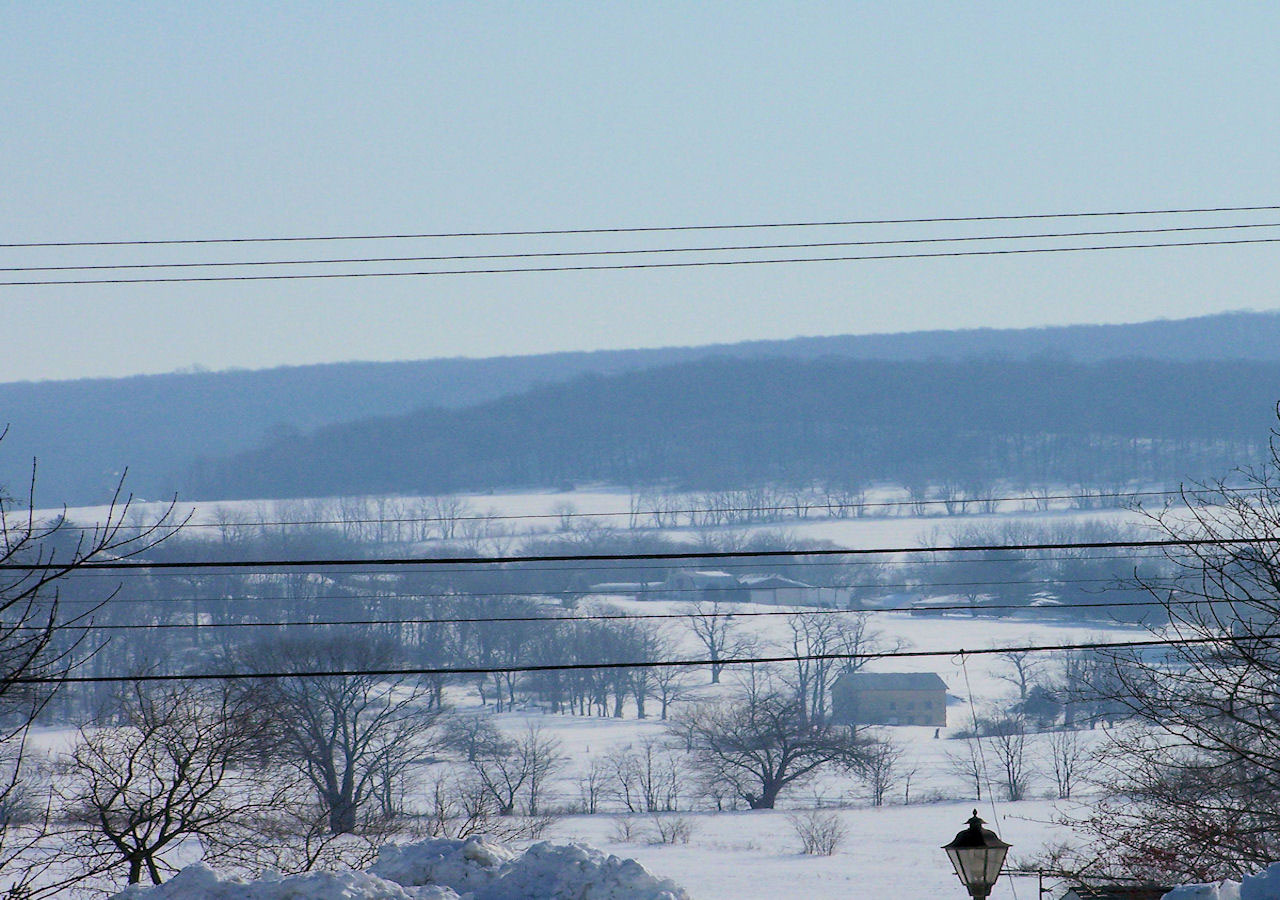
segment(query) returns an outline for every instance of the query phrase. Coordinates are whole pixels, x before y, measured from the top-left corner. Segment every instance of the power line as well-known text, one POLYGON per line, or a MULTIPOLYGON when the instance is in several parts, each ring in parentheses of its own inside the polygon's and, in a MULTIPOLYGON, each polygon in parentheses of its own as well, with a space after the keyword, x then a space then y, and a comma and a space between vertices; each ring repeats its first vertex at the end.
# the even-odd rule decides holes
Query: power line
MULTIPOLYGON (((663 588, 617 591, 593 590, 589 588, 575 590, 519 591, 446 591, 430 593, 328 594, 314 596, 292 595, 271 596, 255 595, 239 596, 128 598, 113 597, 112 604, 228 603, 288 601, 312 603, 319 602, 393 602, 407 600, 459 600, 569 597, 627 595, 661 597, 670 594, 696 594, 704 592, 704 588, 663 588)), ((1000 587, 1046 585, 1114 584, 1119 580, 1115 577, 1096 577, 1092 578, 1049 578, 1018 580, 990 580, 951 582, 906 582, 894 583, 868 582, 849 584, 805 585, 803 589, 819 590, 895 589, 900 590, 969 587, 1000 587)), ((61 599, 58 603, 102 603, 96 598, 61 599)), ((752 591, 751 585, 740 585, 729 590, 752 591)), ((782 588, 786 590, 798 590, 802 588, 782 588)), ((774 590, 769 587, 754 590, 774 590)))
MULTIPOLYGON (((925 617, 946 612, 983 613, 994 611, 1018 611, 1036 614, 1062 614, 1082 609, 1175 608, 1237 604, 1241 602, 1230 598, 1206 598, 1190 600, 1159 600, 1112 602, 1089 602, 1037 607, 1023 604, 958 604, 860 609, 795 609, 759 611, 695 611, 676 613, 635 613, 523 616, 428 618, 391 618, 354 620, 223 622, 181 622, 106 624, 73 624, 64 626, 84 631, 183 630, 262 628, 409 626, 471 624, 567 623, 601 621, 628 621, 808 617, 918 613, 925 617)), ((43 631, 45 626, 17 626, 11 630, 43 631)), ((1145 590, 1145 588, 1123 588, 1127 590, 1145 590)))
POLYGON ((546 236, 763 229, 1009 221, 1134 216, 1259 212, 1280 210, 1280 206, 1237 206, 1233 207, 1214 207, 996 215, 845 220, 829 220, 698 225, 636 226, 493 231, 365 234, 215 238, 111 240, 105 241, 57 241, 0 243, 0 248, 141 246, 385 240, 546 236))
MULTIPOLYGON (((1160 552, 1110 555, 1042 556, 903 560, 899 559, 882 561, 817 559, 788 561, 785 567, 818 568, 869 566, 916 566, 1003 563, 1044 563, 1104 560, 1159 561, 1167 558, 1160 552)), ((510 571, 506 574, 551 573, 612 573, 642 571, 662 572, 698 570, 698 563, 675 562, 665 565, 628 565, 623 568, 596 566, 529 566, 510 571)), ((209 575, 193 575, 177 570, 150 572, 140 570, 117 572, 89 572, 74 570, 66 574, 67 579, 106 579, 122 582, 130 577, 142 579, 232 577, 229 573, 209 575)), ((347 576, 364 577, 388 577, 385 571, 351 569, 311 569, 308 574, 325 576, 333 580, 347 576)), ((455 596, 547 596, 548 592, 495 591, 465 590, 455 596)), ((716 565, 716 571, 760 570, 759 564, 721 562, 716 565)), ((433 573, 487 575, 495 574, 495 570, 462 568, 452 569, 434 569, 433 573)), ((261 578, 288 578, 288 572, 256 573, 261 578)), ((567 590, 560 593, 581 595, 590 592, 589 587, 584 589, 567 590)), ((423 595, 411 592, 396 595, 410 597, 423 595)), ((73 598, 60 602, 82 602, 73 598)), ((380 595, 370 594, 369 600, 380 595)), ((202 598, 212 600, 225 598, 202 598)))
POLYGON ((305 273, 254 275, 200 276, 0 281, 0 287, 130 284, 239 282, 406 277, 500 274, 521 274, 539 272, 570 272, 663 269, 804 263, 968 257, 1190 247, 1267 244, 1280 242, 1278 237, 1184 242, 1166 242, 1039 248, 1017 248, 984 250, 838 256, 722 260, 529 267, 484 268, 408 271, 305 273))
MULTIPOLYGON (((74 564, 73 569, 85 570, 261 569, 369 566, 374 567, 413 567, 451 565, 502 565, 549 562, 606 562, 684 560, 756 559, 843 556, 892 555, 908 553, 964 553, 1002 551, 1016 551, 1223 546, 1280 543, 1280 536, 1243 538, 1182 538, 960 545, 947 546, 813 549, 579 554, 542 554, 517 556, 397 557, 235 560, 167 561, 152 562, 133 560, 95 561, 74 564)), ((38 571, 68 567, 68 563, 2 563, 0 571, 38 571)))
POLYGON ((348 257, 328 258, 156 263, 120 263, 0 267, 0 272, 28 272, 180 269, 193 268, 284 266, 391 263, 619 256, 658 254, 732 252, 896 245, 905 245, 1093 237, 1272 228, 1280 227, 1280 223, 1273 222, 1087 231, 841 241, 621 249, 540 251, 420 256, 348 257))
MULTIPOLYGON (((1165 559, 1164 555, 1158 552, 1151 553, 997 557, 940 559, 936 558, 871 560, 867 559, 791 559, 783 564, 788 567, 916 566, 1028 562, 1165 559)), ((637 571, 665 572, 672 570, 698 569, 703 565, 695 561, 673 561, 663 565, 629 564, 621 567, 603 566, 523 566, 513 572, 523 575, 528 573, 569 572, 575 573, 596 572, 606 574, 637 571)), ((99 572, 75 569, 65 574, 67 579, 180 578, 200 577, 177 570, 150 571, 136 570, 113 573, 105 571, 99 572)), ((312 568, 307 574, 330 576, 389 577, 385 570, 344 567, 340 569, 312 568)), ((466 567, 452 568, 434 568, 433 573, 490 575, 499 570, 466 567)), ((718 561, 715 570, 760 569, 760 564, 718 561)), ((263 578, 286 577, 284 572, 254 573, 263 578)), ((932 554, 939 551, 917 551, 932 554)))
POLYGON ((684 668, 714 665, 721 667, 816 661, 869 661, 894 658, 917 658, 960 657, 1009 653, 1028 653, 1131 649, 1280 640, 1280 635, 1245 636, 1225 636, 983 648, 972 650, 961 648, 945 650, 905 650, 853 653, 803 654, 762 657, 735 657, 717 660, 703 659, 685 659, 505 666, 438 667, 201 673, 80 676, 24 676, 11 679, 14 684, 120 683, 344 677, 452 676, 650 668, 684 668))

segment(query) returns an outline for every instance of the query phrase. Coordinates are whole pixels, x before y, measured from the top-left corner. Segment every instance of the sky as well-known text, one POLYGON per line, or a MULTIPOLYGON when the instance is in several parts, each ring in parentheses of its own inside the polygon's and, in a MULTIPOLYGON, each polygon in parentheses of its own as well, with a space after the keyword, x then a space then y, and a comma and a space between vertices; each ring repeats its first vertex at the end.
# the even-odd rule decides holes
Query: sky
MULTIPOLYGON (((0 12, 0 243, 507 230, 897 218, 1280 204, 1280 53, 1280 5, 1259 3, 380 3, 1 3, 0 12)), ((1277 244, 1117 252, 614 271, 187 284, 0 286, 0 381, 311 363, 694 344, 824 334, 1125 321, 1280 307, 1277 244)), ((1082 220, 918 228, 895 227, 562 237, 115 248, 0 248, 0 267, 663 247, 1079 229, 1082 220)), ((1134 220, 1083 220, 1083 227, 1133 227, 1134 220)))

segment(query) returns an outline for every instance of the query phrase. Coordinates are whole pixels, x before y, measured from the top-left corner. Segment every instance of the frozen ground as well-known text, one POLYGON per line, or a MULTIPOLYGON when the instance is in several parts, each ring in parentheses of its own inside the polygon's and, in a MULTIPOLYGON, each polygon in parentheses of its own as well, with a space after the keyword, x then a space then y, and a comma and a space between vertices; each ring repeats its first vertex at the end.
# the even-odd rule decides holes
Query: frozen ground
MULTIPOLYGON (((973 711, 1009 702, 1013 688, 997 676, 1000 664, 996 656, 947 656, 885 660, 870 663, 868 671, 937 672, 949 686, 948 726, 935 741, 933 727, 889 729, 893 738, 907 749, 902 766, 916 771, 911 788, 913 803, 905 807, 900 787, 888 807, 872 808, 853 779, 833 775, 783 797, 783 809, 765 812, 679 813, 693 825, 688 844, 650 845, 645 836, 649 817, 637 816, 634 837, 621 841, 617 814, 571 815, 558 820, 547 837, 557 841, 583 841, 619 856, 634 857, 655 874, 675 880, 697 900, 803 897, 809 899, 965 896, 940 848, 964 826, 974 802, 937 799, 967 796, 969 789, 950 767, 945 755, 960 746, 947 735, 970 724, 973 711), (845 844, 831 857, 802 856, 788 816, 817 803, 845 805, 834 811, 849 831, 845 844)), ((1145 636, 1144 631, 1103 621, 1077 626, 1027 620, 917 617, 884 612, 869 619, 886 644, 897 642, 912 650, 975 650, 997 645, 1058 644, 1145 636)), ((751 526, 853 546, 915 546, 932 539, 939 529, 1015 521, 1133 520, 1132 513, 1056 510, 1033 513, 1011 506, 995 515, 954 517, 897 515, 844 520, 823 518, 751 526)), ((569 764, 549 788, 548 803, 568 808, 578 801, 578 778, 593 758, 664 731, 656 719, 580 718, 525 709, 497 716, 501 728, 515 734, 536 723, 559 741, 569 764)), ((1014 847, 1014 859, 1029 859, 1045 846, 1067 837, 1055 819, 1055 801, 1039 799, 982 805, 980 811, 1014 847)), ((466 498, 476 514, 551 515, 571 504, 577 512, 626 512, 632 499, 624 492, 494 494, 466 498)), ((193 520, 214 523, 228 511, 251 519, 298 519, 301 508, 296 503, 197 503, 193 520)), ((761 654, 779 646, 787 633, 784 615, 737 620, 759 637, 761 654)), ((1036 881, 1010 878, 997 887, 994 896, 1036 900, 1036 881)), ((631 613, 680 612, 681 604, 609 600, 605 602, 631 613)), ((470 691, 456 687, 448 699, 459 710, 476 709, 477 699, 470 691)), ((726 673, 723 687, 698 684, 691 696, 707 697, 730 690, 734 675, 726 673)), ((697 655, 699 647, 676 619, 670 629, 680 636, 682 653, 697 655)), ((104 510, 70 510, 75 521, 93 522, 104 510)), ((1052 789, 1047 776, 1041 776, 1032 792, 1041 799, 1052 789)), ((65 741, 65 732, 48 732, 40 740, 52 747, 65 741)), ((525 527, 549 531, 555 520, 524 522, 525 527)), ((779 612, 778 607, 735 606, 734 610, 779 612)), ((1038 756, 1043 737, 1032 737, 1031 756, 1038 756)), ((625 529, 625 515, 608 520, 625 529)), ((705 681, 705 673, 695 672, 693 681, 705 681)), ((143 519, 153 507, 138 509, 143 519)), ((671 531, 693 537, 686 528, 671 531)))
MULTIPOLYGON (((1028 500, 1000 502, 995 513, 947 516, 941 506, 928 506, 926 515, 913 515, 906 505, 869 508, 866 518, 832 518, 827 510, 815 508, 806 519, 783 517, 775 521, 712 528, 666 527, 656 530, 673 537, 692 540, 696 532, 781 530, 800 538, 827 540, 845 546, 919 546, 950 528, 1001 524, 1018 520, 1043 524, 1089 520, 1118 524, 1139 521, 1139 516, 1125 509, 1077 510, 1064 500, 1050 501, 1046 510, 1033 511, 1028 500)), ((566 492, 523 492, 457 495, 469 517, 502 517, 491 523, 511 536, 547 534, 561 530, 560 514, 567 511, 576 515, 568 520, 575 529, 593 525, 627 529, 633 502, 647 510, 648 504, 625 491, 603 489, 566 492)), ((175 507, 176 519, 204 526, 226 521, 307 521, 336 518, 337 498, 294 500, 183 501, 175 507)), ((383 516, 408 518, 432 516, 421 506, 422 497, 397 496, 384 499, 383 516)), ((107 514, 106 506, 69 508, 66 515, 77 523, 101 522, 107 514)), ((147 521, 162 513, 169 504, 143 500, 129 507, 138 521, 147 521)), ((868 491, 866 503, 900 502, 904 495, 898 488, 886 487, 868 491)), ((377 500, 371 500, 368 515, 377 515, 377 500)), ((1072 494, 1073 488, 1053 489, 1054 494, 1072 494)), ((62 510, 41 510, 45 517, 61 514, 62 510)), ((691 498, 683 502, 698 506, 701 501, 691 498)))
MULTIPOLYGON (((831 857, 802 855, 785 811, 688 814, 695 830, 687 846, 620 844, 610 838, 615 826, 610 816, 572 817, 556 825, 556 839, 582 840, 619 855, 632 856, 651 871, 679 882, 695 900, 769 900, 794 897, 809 900, 881 900, 885 898, 962 898, 966 896, 941 848, 963 828, 972 811, 973 803, 949 802, 835 810, 849 833, 844 845, 831 857)), ((1002 837, 1014 845, 1012 856, 1031 855, 1060 837, 1060 830, 1048 822, 1054 817, 1054 803, 1047 800, 998 804, 999 816, 996 827, 1002 837)), ((991 896, 1027 900, 1037 900, 1035 878, 1003 879, 991 896)), ((992 823, 991 807, 985 804, 978 812, 992 823)))

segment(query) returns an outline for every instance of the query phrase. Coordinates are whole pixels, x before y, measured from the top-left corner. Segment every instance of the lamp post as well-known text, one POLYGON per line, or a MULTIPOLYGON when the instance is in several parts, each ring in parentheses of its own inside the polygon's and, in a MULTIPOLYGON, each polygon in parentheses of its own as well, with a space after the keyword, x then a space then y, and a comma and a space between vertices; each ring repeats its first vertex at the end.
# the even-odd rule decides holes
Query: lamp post
POLYGON ((1011 845, 1001 840, 992 830, 983 828, 984 820, 979 818, 975 809, 966 829, 958 833, 953 841, 943 847, 951 861, 959 878, 974 900, 982 900, 989 896, 992 887, 998 878, 1008 851, 1011 845))

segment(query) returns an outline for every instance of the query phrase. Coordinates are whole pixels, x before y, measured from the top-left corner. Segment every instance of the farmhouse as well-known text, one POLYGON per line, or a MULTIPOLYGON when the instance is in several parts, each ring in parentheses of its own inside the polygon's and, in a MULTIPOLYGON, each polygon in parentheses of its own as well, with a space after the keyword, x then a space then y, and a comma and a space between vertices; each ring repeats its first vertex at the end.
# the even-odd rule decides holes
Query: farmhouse
POLYGON ((832 687, 833 721, 838 724, 853 725, 919 725, 941 727, 946 726, 946 684, 936 673, 856 673, 842 674, 832 687))

